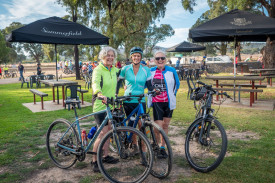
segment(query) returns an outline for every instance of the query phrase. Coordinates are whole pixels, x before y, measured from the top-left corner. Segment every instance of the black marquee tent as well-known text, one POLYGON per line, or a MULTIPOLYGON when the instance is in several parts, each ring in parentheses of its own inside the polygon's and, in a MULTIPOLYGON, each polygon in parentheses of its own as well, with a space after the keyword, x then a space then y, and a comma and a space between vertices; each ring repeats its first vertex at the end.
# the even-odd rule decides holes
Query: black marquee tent
MULTIPOLYGON (((49 17, 49 18, 38 20, 32 23, 26 25, 13 31, 7 38, 7 41, 12 42, 38 43, 45 44, 55 44, 55 54, 56 66, 57 64, 56 44, 78 45, 80 44, 89 45, 109 45, 109 38, 80 24, 73 22, 57 17, 49 17)), ((57 67, 56 69, 56 78, 58 81, 57 67)))
POLYGON ((272 39, 275 39, 275 19, 271 18, 261 15, 235 9, 218 17, 196 27, 190 30, 189 37, 195 42, 201 42, 234 41, 236 38, 236 41, 255 41, 257 42, 266 41, 268 36, 272 39))
MULTIPOLYGON (((275 40, 275 19, 273 18, 265 17, 265 16, 235 9, 218 17, 200 25, 194 28, 189 31, 189 37, 195 42, 207 42, 230 41, 234 41, 236 46, 236 42, 243 41, 248 41, 265 42, 269 36, 271 40, 275 40)), ((234 58, 234 77, 236 72, 235 57, 234 58)))
POLYGON ((202 46, 195 44, 184 41, 185 42, 182 42, 172 47, 167 49, 166 51, 169 52, 192 52, 204 50, 207 49, 203 46, 202 46))
POLYGON ((7 41, 12 42, 40 43, 43 44, 60 44, 77 45, 81 44, 90 45, 104 45, 108 44, 109 38, 82 25, 77 23, 73 22, 57 17, 49 17, 49 18, 38 20, 34 22, 13 31, 8 37, 7 41))

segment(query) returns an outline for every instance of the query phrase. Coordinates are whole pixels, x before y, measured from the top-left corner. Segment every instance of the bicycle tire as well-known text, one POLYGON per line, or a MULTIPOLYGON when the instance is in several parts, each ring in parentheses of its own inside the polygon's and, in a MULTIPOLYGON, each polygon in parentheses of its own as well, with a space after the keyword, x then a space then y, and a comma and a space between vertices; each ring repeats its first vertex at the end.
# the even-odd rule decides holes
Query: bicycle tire
POLYGON ((69 130, 60 142, 62 145, 67 146, 71 148, 73 147, 76 151, 78 149, 79 139, 77 138, 78 136, 76 131, 74 127, 68 128, 71 126, 70 122, 64 119, 56 119, 50 126, 47 132, 46 141, 47 150, 51 159, 53 160, 54 164, 60 168, 65 169, 69 168, 75 164, 77 160, 77 159, 76 155, 75 155, 69 151, 57 146, 58 141, 59 141, 68 129, 70 129, 69 130))
POLYGON ((126 182, 137 183, 141 182, 145 180, 149 174, 152 168, 153 164, 153 153, 150 145, 147 139, 144 134, 137 130, 131 127, 117 127, 116 130, 117 137, 113 132, 113 130, 109 131, 102 139, 99 145, 97 153, 97 158, 98 166, 101 172, 106 179, 111 182, 122 183, 126 182), (120 153, 109 151, 108 155, 119 159, 119 162, 116 164, 112 164, 104 162, 103 157, 104 151, 103 147, 110 147, 105 143, 109 143, 112 136, 114 139, 118 139, 119 144, 121 145, 121 149, 120 153), (146 153, 133 156, 131 155, 133 150, 132 146, 132 142, 129 142, 126 134, 129 134, 132 133, 137 136, 137 139, 141 141, 145 144, 145 151, 146 153), (146 162, 142 166, 141 162, 146 162))
POLYGON ((193 123, 186 135, 185 146, 185 152, 186 158, 191 167, 197 171, 205 173, 213 170, 217 168, 223 160, 226 153, 227 147, 227 138, 226 133, 223 127, 219 121, 213 118, 207 118, 205 122, 204 131, 203 129, 204 134, 202 139, 204 140, 204 146, 198 141, 199 137, 199 133, 203 119, 202 118, 197 120, 197 122, 193 123), (206 129, 210 124, 210 137, 206 138, 205 135, 206 129), (213 148, 217 147, 217 149, 213 148))
POLYGON ((161 127, 155 123, 146 121, 144 124, 145 128, 143 131, 148 139, 152 147, 152 149, 154 153, 154 163, 152 169, 150 173, 155 177, 161 179, 163 179, 167 177, 170 173, 172 169, 172 165, 173 155, 172 150, 169 139, 161 127), (156 141, 158 140, 152 137, 156 137, 158 132, 160 135, 158 139, 159 140, 160 140, 160 136, 162 137, 165 143, 165 151, 167 155, 167 157, 160 157, 161 154, 160 149, 161 143, 156 141))

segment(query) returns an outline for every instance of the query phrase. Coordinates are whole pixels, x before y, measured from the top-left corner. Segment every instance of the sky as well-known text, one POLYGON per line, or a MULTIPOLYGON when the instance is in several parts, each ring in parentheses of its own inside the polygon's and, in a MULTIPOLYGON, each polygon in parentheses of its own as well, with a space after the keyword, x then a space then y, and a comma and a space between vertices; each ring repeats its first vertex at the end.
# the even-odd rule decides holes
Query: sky
MULTIPOLYGON (((3 29, 9 25, 13 22, 19 22, 23 24, 27 24, 37 20, 53 16, 64 17, 62 16, 67 15, 66 8, 56 3, 56 0, 0 0, 0 29, 3 29)), ((200 17, 202 13, 209 9, 207 2, 207 0, 197 0, 197 5, 194 9, 194 13, 190 14, 189 12, 184 10, 181 3, 181 0, 170 0, 166 7, 165 17, 156 22, 157 25, 164 24, 170 24, 175 32, 174 36, 166 38, 165 42, 158 43, 157 46, 165 47, 166 48, 171 47, 183 41, 187 41, 189 29, 196 21, 200 17)))

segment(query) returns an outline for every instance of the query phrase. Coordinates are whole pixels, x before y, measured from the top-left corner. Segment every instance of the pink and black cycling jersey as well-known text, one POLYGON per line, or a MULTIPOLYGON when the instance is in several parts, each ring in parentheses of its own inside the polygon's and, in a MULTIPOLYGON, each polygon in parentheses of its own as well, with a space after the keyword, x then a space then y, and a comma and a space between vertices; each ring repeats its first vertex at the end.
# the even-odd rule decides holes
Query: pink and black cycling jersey
POLYGON ((168 102, 168 98, 167 94, 165 81, 162 73, 163 70, 156 69, 156 72, 154 76, 152 84, 155 88, 159 88, 162 91, 161 94, 156 96, 152 98, 152 102, 154 103, 155 102, 168 102))

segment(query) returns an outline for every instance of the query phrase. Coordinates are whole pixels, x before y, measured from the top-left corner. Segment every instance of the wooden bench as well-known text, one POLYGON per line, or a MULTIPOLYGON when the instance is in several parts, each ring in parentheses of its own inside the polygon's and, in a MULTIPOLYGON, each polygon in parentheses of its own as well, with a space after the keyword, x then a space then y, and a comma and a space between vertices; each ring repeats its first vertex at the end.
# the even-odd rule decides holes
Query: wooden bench
POLYGON ((48 96, 48 94, 42 92, 35 89, 31 89, 29 90, 32 94, 33 92, 34 98, 34 104, 36 104, 36 100, 35 95, 37 95, 41 97, 41 106, 43 111, 44 107, 43 102, 43 97, 48 96))
POLYGON ((254 97, 253 93, 256 92, 263 92, 263 90, 259 89, 249 89, 233 88, 213 88, 214 90, 221 91, 235 91, 239 92, 238 101, 239 103, 240 101, 240 94, 241 90, 243 92, 250 92, 250 107, 252 107, 252 103, 254 102, 254 98, 253 95, 254 97))
POLYGON ((275 75, 271 76, 266 76, 268 82, 269 79, 269 85, 272 86, 272 78, 275 78, 275 75))
POLYGON ((78 89, 76 90, 81 93, 82 106, 83 104, 84 106, 83 94, 88 92, 88 90, 78 89))
MULTIPOLYGON (((235 84, 236 87, 242 87, 251 88, 252 90, 252 84, 235 84)), ((222 88, 225 86, 230 87, 234 87, 234 84, 220 84, 218 85, 222 88)), ((254 85, 255 89, 262 88, 267 88, 267 85, 254 85)), ((255 100, 257 100, 257 93, 256 91, 255 100)), ((213 85, 215 86, 214 83, 213 85)), ((223 97, 222 95, 221 97, 223 97)))

